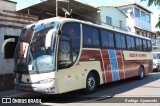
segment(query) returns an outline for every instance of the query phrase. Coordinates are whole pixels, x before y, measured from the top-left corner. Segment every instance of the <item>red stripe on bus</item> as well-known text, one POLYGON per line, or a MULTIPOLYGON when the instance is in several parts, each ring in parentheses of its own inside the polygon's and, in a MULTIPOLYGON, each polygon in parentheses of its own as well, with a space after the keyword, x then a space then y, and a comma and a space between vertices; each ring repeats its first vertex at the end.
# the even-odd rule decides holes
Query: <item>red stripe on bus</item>
POLYGON ((124 79, 124 75, 125 77, 124 73, 125 75, 124 68, 123 63, 124 65, 123 60, 123 58, 124 60, 123 55, 121 50, 117 50, 116 53, 118 65, 119 73, 119 77, 120 79, 124 79))
POLYGON ((112 73, 111 69, 110 60, 109 56, 108 51, 107 49, 101 49, 103 59, 104 65, 105 74, 106 78, 105 76, 106 80, 106 82, 112 82, 112 73))
POLYGON ((102 73, 103 82, 105 82, 105 77, 103 65, 101 54, 99 50, 82 50, 82 51, 79 62, 88 61, 86 62, 93 61, 100 61, 100 62, 102 73), (92 59, 94 60, 91 60, 92 59))

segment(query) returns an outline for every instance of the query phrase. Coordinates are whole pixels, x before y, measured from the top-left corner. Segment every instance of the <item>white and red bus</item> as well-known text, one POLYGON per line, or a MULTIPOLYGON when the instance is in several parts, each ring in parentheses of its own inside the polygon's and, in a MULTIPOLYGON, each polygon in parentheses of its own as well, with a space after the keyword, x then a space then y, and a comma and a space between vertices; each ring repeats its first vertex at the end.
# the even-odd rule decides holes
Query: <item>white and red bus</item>
POLYGON ((14 67, 15 77, 14 84, 16 89, 24 91, 32 91, 44 93, 57 94, 85 88, 87 92, 91 93, 95 91, 98 85, 120 80, 132 77, 137 76, 141 79, 143 79, 147 73, 152 72, 152 51, 151 40, 147 38, 138 36, 114 29, 98 25, 88 22, 72 19, 66 18, 56 17, 48 19, 39 21, 36 23, 28 26, 24 28, 18 42, 15 52, 15 69, 14 67))

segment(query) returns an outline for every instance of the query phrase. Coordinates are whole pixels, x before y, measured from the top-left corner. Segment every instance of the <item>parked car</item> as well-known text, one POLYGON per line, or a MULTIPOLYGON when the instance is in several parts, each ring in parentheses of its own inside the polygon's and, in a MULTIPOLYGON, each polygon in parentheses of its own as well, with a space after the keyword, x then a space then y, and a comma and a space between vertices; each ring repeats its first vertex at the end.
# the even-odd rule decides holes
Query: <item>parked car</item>
POLYGON ((160 71, 160 52, 153 52, 153 70, 160 71))

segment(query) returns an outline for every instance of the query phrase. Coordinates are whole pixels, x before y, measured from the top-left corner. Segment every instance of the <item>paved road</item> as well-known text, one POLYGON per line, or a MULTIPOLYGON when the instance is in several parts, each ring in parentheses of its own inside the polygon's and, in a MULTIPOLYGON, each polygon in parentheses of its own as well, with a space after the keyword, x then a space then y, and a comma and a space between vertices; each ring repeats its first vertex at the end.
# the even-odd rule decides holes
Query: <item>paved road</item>
MULTIPOLYGON (((78 106, 83 106, 90 105, 95 106, 99 105, 96 103, 101 103, 101 105, 105 105, 107 102, 109 106, 110 105, 122 106, 125 104, 117 103, 113 103, 116 102, 124 102, 126 101, 125 105, 129 105, 128 104, 136 106, 134 105, 136 104, 131 104, 132 102, 134 103, 141 100, 141 99, 145 100, 148 99, 150 100, 155 98, 156 99, 154 101, 156 102, 156 100, 160 101, 160 77, 160 72, 153 72, 146 76, 143 80, 139 80, 136 78, 132 78, 103 85, 100 86, 95 93, 87 95, 88 94, 85 94, 83 90, 80 90, 68 93, 57 95, 51 95, 32 93, 26 93, 20 92, 15 94, 13 93, 3 95, 3 96, 12 97, 31 97, 40 98, 38 97, 46 98, 46 103, 38 104, 39 105, 47 105, 52 106, 50 105, 57 106, 66 105, 71 106, 69 105, 78 106), (145 97, 152 97, 150 98, 143 98, 145 97), (132 98, 134 97, 140 97, 138 98, 132 98), (159 97, 159 98, 157 98, 155 97, 159 97)), ((160 106, 160 103, 156 103, 152 103, 152 105, 153 106, 160 106)), ((147 104, 144 105, 147 106, 151 105, 151 103, 147 104)), ((136 105, 142 106, 142 103, 136 105)), ((1 93, 0 93, 1 96, 3 94, 1 93)))

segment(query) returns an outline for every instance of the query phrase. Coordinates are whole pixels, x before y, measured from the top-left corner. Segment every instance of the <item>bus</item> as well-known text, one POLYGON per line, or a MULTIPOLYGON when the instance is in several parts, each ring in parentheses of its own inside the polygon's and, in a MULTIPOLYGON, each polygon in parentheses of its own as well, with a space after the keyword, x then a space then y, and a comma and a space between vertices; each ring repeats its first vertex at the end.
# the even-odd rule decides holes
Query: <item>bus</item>
POLYGON ((26 26, 22 31, 20 36, 15 50, 14 63, 14 83, 15 89, 24 91, 33 92, 38 92, 50 94, 59 94, 80 89, 85 89, 87 93, 92 93, 96 90, 98 85, 116 81, 128 78, 137 76, 137 78, 143 79, 148 72, 152 72, 153 64, 152 57, 153 59, 151 40, 148 38, 142 37, 122 31, 88 22, 75 19, 58 17, 56 17, 38 21, 37 23, 26 26))

